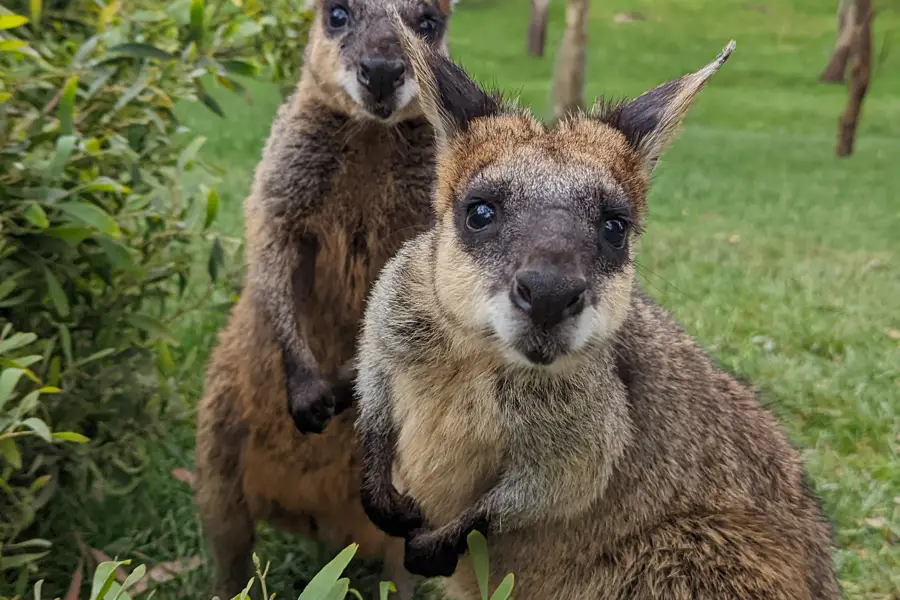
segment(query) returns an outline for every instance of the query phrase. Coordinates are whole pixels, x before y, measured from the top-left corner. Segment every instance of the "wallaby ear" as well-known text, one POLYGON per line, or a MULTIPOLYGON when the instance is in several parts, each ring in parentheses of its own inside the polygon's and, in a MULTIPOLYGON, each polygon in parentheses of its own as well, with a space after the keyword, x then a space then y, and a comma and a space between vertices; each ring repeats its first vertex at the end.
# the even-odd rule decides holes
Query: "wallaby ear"
POLYGON ((612 106, 601 100, 594 108, 592 112, 597 118, 622 132, 632 147, 642 155, 648 168, 652 170, 661 154, 678 135, 681 123, 694 100, 705 84, 727 60, 735 48, 735 43, 732 39, 714 61, 698 71, 661 85, 624 104, 612 106))
POLYGON ((425 115, 435 129, 438 143, 442 144, 456 135, 465 131, 472 120, 498 113, 501 107, 495 98, 483 90, 457 65, 448 58, 436 52, 406 26, 398 12, 394 9, 394 28, 411 63, 418 90, 419 101, 425 115))

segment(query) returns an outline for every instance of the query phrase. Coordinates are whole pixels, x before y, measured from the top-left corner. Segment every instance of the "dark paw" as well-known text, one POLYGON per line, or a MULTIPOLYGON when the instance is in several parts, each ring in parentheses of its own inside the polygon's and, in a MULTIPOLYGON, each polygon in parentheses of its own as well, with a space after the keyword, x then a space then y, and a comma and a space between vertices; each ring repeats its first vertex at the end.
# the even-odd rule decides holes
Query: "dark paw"
POLYGON ((401 494, 391 487, 391 491, 385 494, 386 497, 377 497, 378 493, 369 493, 364 489, 362 495, 363 506, 370 520, 380 529, 392 537, 405 537, 414 531, 423 527, 425 522, 424 517, 415 502, 408 496, 401 494))
POLYGON ((287 383, 288 401, 291 416, 298 430, 302 433, 322 433, 335 414, 335 400, 331 386, 327 381, 321 378, 311 378, 302 381, 294 382, 289 379, 287 383))
POLYGON ((455 572, 460 554, 459 547, 455 540, 450 540, 434 532, 420 531, 406 540, 405 549, 404 566, 410 572, 427 578, 436 577, 449 577, 455 572))

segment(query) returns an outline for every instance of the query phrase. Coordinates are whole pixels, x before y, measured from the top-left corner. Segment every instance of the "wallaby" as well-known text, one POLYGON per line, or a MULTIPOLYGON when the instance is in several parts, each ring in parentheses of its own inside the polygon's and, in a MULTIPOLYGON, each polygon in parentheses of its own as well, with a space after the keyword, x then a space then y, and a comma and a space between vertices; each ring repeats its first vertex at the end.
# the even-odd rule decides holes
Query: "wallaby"
POLYGON ((430 196, 434 175, 434 133, 416 98, 418 89, 393 27, 388 10, 398 11, 406 25, 439 55, 447 52, 445 37, 451 12, 449 0, 318 0, 302 71, 295 93, 279 108, 245 205, 248 271, 242 295, 231 314, 208 366, 205 395, 199 404, 196 460, 198 480, 197 500, 217 568, 217 592, 230 598, 245 586, 250 576, 255 521, 265 520, 340 547, 353 541, 360 543, 360 555, 385 557, 386 574, 408 598, 413 584, 402 567, 402 542, 385 536, 367 519, 360 502, 358 449, 353 428, 352 381, 350 371, 366 296, 375 275, 405 240, 426 228, 433 219, 430 196))
POLYGON ((570 116, 552 128, 479 88, 459 67, 405 34, 420 91, 420 101, 437 132, 436 224, 406 244, 379 275, 366 308, 357 365, 363 503, 372 520, 392 536, 405 536, 405 564, 412 573, 443 577, 444 591, 455 600, 481 598, 468 555, 456 566, 472 529, 487 535, 493 586, 512 571, 517 600, 748 600, 828 600, 840 597, 832 561, 830 527, 806 478, 801 459, 777 421, 748 389, 714 365, 701 348, 635 283, 635 245, 645 225, 651 172, 701 88, 733 52, 733 42, 709 65, 619 105, 601 100, 589 113, 570 116))

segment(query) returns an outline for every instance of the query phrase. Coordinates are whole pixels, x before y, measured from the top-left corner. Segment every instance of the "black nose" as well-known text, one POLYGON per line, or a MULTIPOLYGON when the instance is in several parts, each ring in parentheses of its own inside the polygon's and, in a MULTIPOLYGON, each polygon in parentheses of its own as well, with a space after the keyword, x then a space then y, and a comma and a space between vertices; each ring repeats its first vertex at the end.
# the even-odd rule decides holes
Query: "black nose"
POLYGON ((584 309, 587 284, 584 278, 537 270, 524 270, 517 273, 510 293, 512 302, 527 314, 536 325, 550 327, 564 320, 578 315, 584 309))
POLYGON ((377 102, 383 101, 392 95, 397 88, 404 82, 405 65, 401 59, 388 59, 380 57, 366 57, 360 63, 357 75, 358 80, 373 96, 377 102))

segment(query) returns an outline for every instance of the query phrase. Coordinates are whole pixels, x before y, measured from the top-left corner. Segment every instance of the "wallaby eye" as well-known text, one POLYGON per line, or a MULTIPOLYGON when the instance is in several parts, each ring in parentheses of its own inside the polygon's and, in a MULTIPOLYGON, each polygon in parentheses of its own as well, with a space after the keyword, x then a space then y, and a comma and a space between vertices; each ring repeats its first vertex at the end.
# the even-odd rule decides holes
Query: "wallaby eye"
POLYGON ((341 5, 337 5, 332 8, 329 14, 329 26, 333 29, 341 29, 345 27, 349 24, 350 17, 347 9, 341 5))
POLYGON ((616 249, 620 249, 624 247, 627 231, 627 225, 623 219, 617 218, 613 218, 605 221, 603 235, 606 242, 616 249))
POLYGON ((427 39, 432 39, 435 35, 437 31, 437 24, 435 20, 430 17, 423 17, 419 23, 418 28, 418 33, 427 39))
POLYGON ((470 231, 479 231, 484 229, 493 222, 496 214, 494 207, 488 203, 484 202, 475 202, 469 206, 467 211, 466 226, 470 231))

